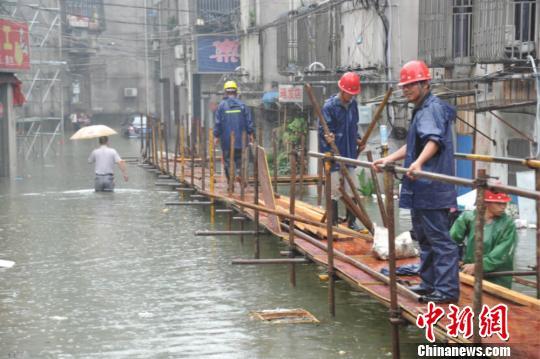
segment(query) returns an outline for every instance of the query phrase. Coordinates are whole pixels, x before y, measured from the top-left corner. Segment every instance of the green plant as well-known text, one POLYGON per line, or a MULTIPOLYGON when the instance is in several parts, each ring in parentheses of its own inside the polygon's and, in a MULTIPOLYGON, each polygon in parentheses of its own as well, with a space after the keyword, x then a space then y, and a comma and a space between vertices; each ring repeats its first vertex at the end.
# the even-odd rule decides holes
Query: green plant
POLYGON ((366 173, 364 169, 362 169, 358 175, 359 184, 360 188, 359 189, 361 193, 365 196, 371 196, 372 193, 373 195, 374 189, 374 183, 372 179, 367 177, 366 173))
POLYGON ((302 117, 296 117, 291 120, 286 127, 285 132, 283 136, 285 142, 292 144, 293 146, 297 146, 300 144, 300 140, 302 135, 307 133, 308 127, 307 120, 302 117))

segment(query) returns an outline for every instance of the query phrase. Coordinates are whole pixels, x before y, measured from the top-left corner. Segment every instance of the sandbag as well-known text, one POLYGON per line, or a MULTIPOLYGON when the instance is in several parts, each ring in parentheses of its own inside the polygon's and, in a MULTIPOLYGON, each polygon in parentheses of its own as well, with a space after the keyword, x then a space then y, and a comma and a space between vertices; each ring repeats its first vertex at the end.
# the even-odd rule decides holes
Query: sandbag
MULTIPOLYGON (((417 243, 412 239, 409 231, 407 231, 402 233, 395 238, 395 245, 396 257, 397 259, 415 257, 419 256, 419 251, 417 243)), ((376 257, 383 260, 388 260, 388 229, 385 227, 381 227, 374 224, 374 238, 372 250, 376 257)))

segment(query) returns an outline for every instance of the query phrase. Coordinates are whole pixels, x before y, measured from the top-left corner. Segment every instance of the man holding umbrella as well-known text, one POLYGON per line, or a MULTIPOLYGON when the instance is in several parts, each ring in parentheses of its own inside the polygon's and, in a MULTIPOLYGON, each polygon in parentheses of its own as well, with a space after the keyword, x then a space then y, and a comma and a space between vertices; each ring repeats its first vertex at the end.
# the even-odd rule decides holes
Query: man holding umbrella
POLYGON ((95 163, 95 192, 110 192, 114 191, 114 165, 116 163, 122 172, 124 179, 127 183, 128 179, 127 171, 125 163, 121 158, 116 150, 108 146, 108 136, 101 136, 99 140, 100 147, 93 150, 88 159, 88 163, 95 163))

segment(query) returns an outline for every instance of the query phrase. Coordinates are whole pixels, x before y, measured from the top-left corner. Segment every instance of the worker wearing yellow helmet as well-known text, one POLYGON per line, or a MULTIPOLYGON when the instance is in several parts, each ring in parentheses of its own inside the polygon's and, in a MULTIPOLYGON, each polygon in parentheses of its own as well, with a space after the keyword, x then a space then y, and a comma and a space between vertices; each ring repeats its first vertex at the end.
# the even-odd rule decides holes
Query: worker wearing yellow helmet
POLYGON ((224 86, 223 88, 226 93, 229 92, 237 92, 238 88, 238 87, 235 81, 230 80, 230 81, 225 82, 224 86))
POLYGON ((244 132, 248 135, 249 141, 253 143, 254 133, 254 125, 250 110, 242 101, 237 98, 238 87, 235 81, 226 81, 223 87, 224 91, 224 98, 219 105, 216 112, 215 117, 214 133, 216 144, 221 143, 222 154, 224 161, 226 175, 229 182, 240 173, 241 164, 242 142, 242 136, 244 132), (229 173, 230 164, 231 134, 234 133, 234 151, 235 173, 229 173))

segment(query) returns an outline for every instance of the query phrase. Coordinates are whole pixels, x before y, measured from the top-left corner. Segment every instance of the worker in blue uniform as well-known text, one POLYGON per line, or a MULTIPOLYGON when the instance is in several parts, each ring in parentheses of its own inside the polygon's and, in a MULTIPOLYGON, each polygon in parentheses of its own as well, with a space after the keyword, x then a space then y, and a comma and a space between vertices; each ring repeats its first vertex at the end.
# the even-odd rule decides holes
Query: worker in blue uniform
MULTIPOLYGON (((330 143, 334 142, 341 156, 353 159, 357 159, 359 151, 360 138, 358 132, 358 106, 355 98, 360 92, 361 88, 359 76, 353 72, 347 72, 340 79, 338 83, 339 93, 326 100, 322 110, 323 115, 330 132, 326 134, 322 125, 319 123, 319 143, 321 152, 333 152, 330 143)), ((342 196, 339 191, 340 181, 339 163, 333 163, 331 171, 331 184, 333 215, 332 222, 337 225, 338 219, 338 201, 342 196)), ((356 224, 356 216, 348 209, 346 220, 349 228, 356 230, 362 229, 356 224)), ((352 196, 352 192, 347 183, 344 183, 345 191, 352 196)), ((356 187, 358 187, 357 176, 350 176, 356 187)))
POLYGON ((234 180, 234 176, 238 176, 241 167, 242 141, 243 132, 246 132, 249 141, 253 143, 255 131, 250 109, 242 101, 237 98, 238 91, 238 87, 235 81, 227 81, 224 85, 225 98, 221 102, 218 107, 216 112, 214 130, 215 144, 221 144, 222 154, 224 162, 226 176, 229 182, 234 180), (231 133, 234 133, 234 153, 235 173, 230 173, 230 163, 231 133))
POLYGON ((449 234, 449 208, 457 207, 455 185, 413 176, 413 171, 425 171, 454 176, 454 167, 452 126, 456 116, 455 108, 431 94, 430 89, 431 76, 425 62, 415 60, 405 64, 401 70, 399 85, 408 101, 414 104, 413 117, 408 132, 406 145, 386 157, 374 161, 373 168, 380 171, 377 165, 405 159, 404 164, 409 170, 402 183, 400 198, 400 207, 410 209, 413 229, 421 249, 420 257, 421 263, 419 273, 422 281, 419 285, 410 287, 411 290, 421 295, 420 302, 450 303, 459 300, 459 260, 458 247, 449 234))

